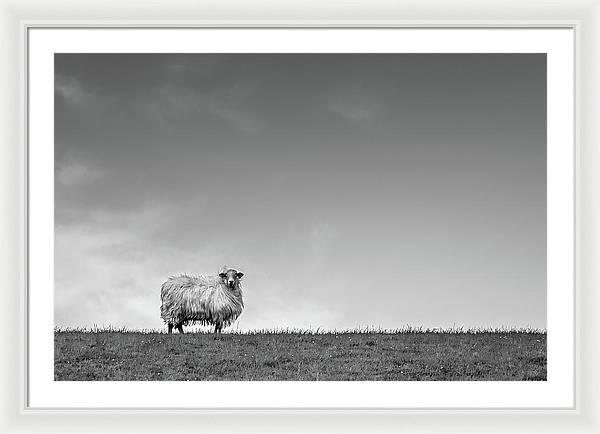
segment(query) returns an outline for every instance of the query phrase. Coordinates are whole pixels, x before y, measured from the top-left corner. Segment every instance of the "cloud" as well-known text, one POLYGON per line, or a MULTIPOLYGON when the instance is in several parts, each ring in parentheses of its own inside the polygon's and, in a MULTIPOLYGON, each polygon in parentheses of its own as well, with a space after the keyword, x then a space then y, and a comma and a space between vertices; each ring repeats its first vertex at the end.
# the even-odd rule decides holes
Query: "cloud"
POLYGON ((104 176, 105 172, 99 168, 93 167, 89 164, 70 155, 63 162, 57 162, 57 174, 56 178, 59 184, 65 187, 71 187, 82 184, 91 182, 104 176))
POLYGON ((55 325, 75 327, 101 325, 124 326, 134 328, 159 328, 163 326, 159 313, 161 284, 170 275, 181 273, 215 273, 223 264, 238 267, 246 273, 244 278, 246 310, 235 327, 240 330, 283 327, 337 327, 340 323, 340 294, 347 285, 344 276, 328 276, 320 260, 329 253, 334 232, 328 224, 321 222, 307 225, 301 233, 285 235, 287 242, 294 242, 295 236, 303 240, 296 266, 292 270, 284 268, 285 258, 274 258, 275 252, 262 252, 252 249, 257 235, 226 231, 207 236, 192 243, 183 243, 177 238, 164 237, 165 233, 176 230, 183 236, 191 230, 189 223, 183 223, 178 220, 182 215, 192 219, 203 212, 202 200, 185 203, 150 203, 136 210, 123 211, 89 210, 75 221, 66 225, 56 224, 55 233, 55 325))
POLYGON ((172 54, 165 56, 164 63, 167 73, 177 80, 188 80, 198 78, 206 78, 213 74, 217 74, 222 70, 224 65, 227 61, 222 56, 216 55, 209 55, 195 56, 191 57, 187 54, 172 54))
POLYGON ((242 85, 238 83, 223 92, 211 95, 209 106, 209 111, 214 114, 227 121, 236 128, 245 133, 255 134, 262 130, 263 126, 257 115, 255 108, 249 104, 249 100, 255 95, 255 89, 247 83, 242 85))
POLYGON ((101 120, 109 110, 113 110, 113 104, 121 101, 121 97, 109 92, 97 90, 92 86, 72 76, 67 76, 56 73, 54 85, 55 95, 58 100, 55 105, 67 108, 80 115, 84 112, 91 113, 92 119, 101 120))
POLYGON ((255 113, 244 110, 238 108, 213 106, 209 109, 211 113, 225 120, 238 130, 250 134, 256 134, 262 130, 262 124, 255 113))
POLYGON ((57 93, 68 103, 75 106, 81 106, 88 103, 93 99, 93 95, 83 88, 82 84, 76 79, 72 77, 67 77, 57 74, 55 75, 55 92, 57 93))
MULTIPOLYGON (((173 121, 184 117, 209 118, 217 118, 223 121, 232 128, 246 134, 256 134, 263 130, 264 125, 250 101, 256 92, 249 86, 233 84, 225 89, 221 88, 204 90, 195 88, 185 82, 171 82, 162 84, 134 104, 142 113, 166 127, 171 126, 173 121)), ((173 64, 171 68, 185 68, 184 64, 173 64)))
POLYGON ((328 110, 334 114, 346 120, 353 122, 368 122, 384 116, 385 112, 384 106, 379 98, 371 92, 361 87, 350 87, 346 86, 337 90, 332 96, 327 106, 328 110))
POLYGON ((162 325, 159 314, 160 298, 159 291, 161 283, 171 274, 211 269, 208 260, 216 250, 209 241, 199 246, 174 246, 159 239, 154 235, 172 223, 170 208, 165 206, 148 205, 136 211, 121 212, 91 211, 87 217, 81 216, 79 222, 66 225, 56 224, 55 232, 55 325, 62 326, 117 325, 131 327, 158 327, 162 325))

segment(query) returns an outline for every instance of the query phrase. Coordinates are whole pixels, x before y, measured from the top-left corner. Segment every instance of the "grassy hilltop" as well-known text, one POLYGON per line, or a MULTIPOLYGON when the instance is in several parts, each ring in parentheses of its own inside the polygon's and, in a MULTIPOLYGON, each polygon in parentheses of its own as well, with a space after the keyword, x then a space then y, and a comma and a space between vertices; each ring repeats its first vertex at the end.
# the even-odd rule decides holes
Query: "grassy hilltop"
POLYGON ((209 333, 167 334, 156 332, 55 330, 55 380, 179 380, 184 381, 207 380, 357 380, 361 381, 384 380, 546 380, 546 332, 519 330, 507 331, 412 331, 382 332, 374 331, 329 333, 297 332, 273 332, 227 333, 217 337, 209 333))

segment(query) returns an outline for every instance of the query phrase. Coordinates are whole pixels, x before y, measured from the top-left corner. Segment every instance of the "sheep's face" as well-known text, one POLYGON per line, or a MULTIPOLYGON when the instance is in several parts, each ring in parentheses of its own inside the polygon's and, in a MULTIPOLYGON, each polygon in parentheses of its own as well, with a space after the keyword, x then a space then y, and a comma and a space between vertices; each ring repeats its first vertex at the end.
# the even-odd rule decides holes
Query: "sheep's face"
POLYGON ((235 289, 238 285, 240 280, 244 274, 234 269, 229 269, 220 273, 219 276, 224 284, 231 289, 235 289))

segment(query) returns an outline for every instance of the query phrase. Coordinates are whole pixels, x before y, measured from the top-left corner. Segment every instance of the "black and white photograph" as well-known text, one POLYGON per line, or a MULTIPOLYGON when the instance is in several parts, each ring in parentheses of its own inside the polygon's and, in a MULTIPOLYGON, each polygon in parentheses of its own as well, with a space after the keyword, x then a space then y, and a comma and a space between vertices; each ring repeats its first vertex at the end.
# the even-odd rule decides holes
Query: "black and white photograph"
POLYGON ((54 62, 54 381, 547 381, 547 55, 543 53, 55 53, 54 62))

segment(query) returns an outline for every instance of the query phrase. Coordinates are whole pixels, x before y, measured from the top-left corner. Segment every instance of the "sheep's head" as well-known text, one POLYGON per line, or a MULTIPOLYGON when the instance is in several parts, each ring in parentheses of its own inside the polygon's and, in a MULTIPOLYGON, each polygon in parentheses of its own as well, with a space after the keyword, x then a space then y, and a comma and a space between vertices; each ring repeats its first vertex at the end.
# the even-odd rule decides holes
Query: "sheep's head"
POLYGON ((243 273, 231 268, 224 267, 221 271, 219 275, 222 281, 227 287, 231 289, 235 289, 239 284, 240 280, 244 274, 243 273))

